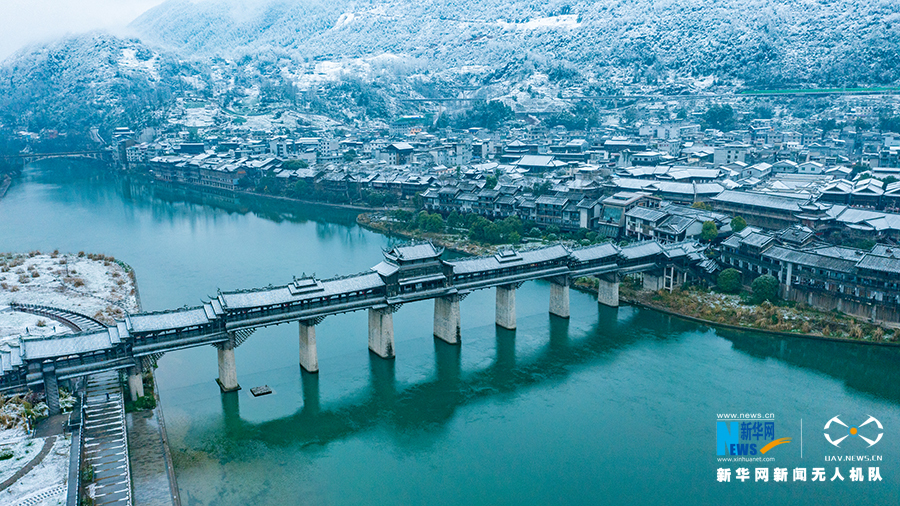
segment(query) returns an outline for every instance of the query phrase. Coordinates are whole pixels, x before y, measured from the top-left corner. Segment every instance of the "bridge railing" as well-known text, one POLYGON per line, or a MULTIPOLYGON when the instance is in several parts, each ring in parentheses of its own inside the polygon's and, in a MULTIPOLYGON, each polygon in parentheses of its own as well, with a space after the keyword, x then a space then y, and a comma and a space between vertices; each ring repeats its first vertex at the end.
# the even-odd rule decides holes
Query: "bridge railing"
POLYGON ((1 374, 0 375, 0 392, 17 392, 24 393, 27 388, 27 378, 25 366, 23 366, 1 374))
POLYGON ((183 335, 177 338, 161 340, 149 340, 136 343, 133 347, 133 352, 134 356, 139 357, 149 356, 160 353, 219 343, 229 340, 228 332, 222 330, 208 333, 192 333, 192 335, 183 335))
POLYGON ((59 379, 69 379, 82 376, 88 373, 134 366, 133 355, 121 345, 101 352, 68 357, 55 360, 55 370, 59 379))
POLYGON ((452 281, 452 285, 475 283, 482 281, 488 281, 494 279, 500 279, 512 276, 532 276, 533 279, 540 279, 545 271, 561 268, 568 268, 568 264, 556 262, 540 262, 542 263, 520 265, 480 272, 481 273, 469 273, 453 274, 452 281))
POLYGON ((191 337, 197 335, 201 335, 210 334, 224 330, 224 321, 218 318, 205 324, 188 327, 170 328, 148 331, 131 332, 131 336, 135 342, 166 341, 176 340, 182 337, 191 337))
POLYGON ((532 271, 495 277, 468 279, 456 282, 452 285, 459 289, 476 290, 490 288, 503 285, 558 276, 567 275, 570 269, 566 266, 560 266, 545 269, 538 271, 532 271))
POLYGON ((591 276, 610 273, 619 271, 620 267, 617 263, 610 264, 601 264, 586 266, 581 266, 573 268, 570 268, 570 275, 574 277, 578 277, 591 276))
POLYGON ((84 319, 100 328, 104 328, 107 326, 88 316, 74 312, 40 305, 11 302, 9 306, 16 311, 34 314, 40 316, 44 316, 59 321, 74 331, 79 332, 85 330, 79 325, 71 320, 68 316, 76 316, 84 319))
POLYGON ((236 311, 226 308, 226 326, 245 321, 280 315, 291 315, 300 312, 325 310, 350 303, 384 300, 385 294, 380 290, 364 295, 352 295, 336 294, 326 299, 313 302, 303 301, 261 310, 241 311, 236 311))
POLYGON ((362 297, 345 298, 329 301, 332 303, 321 303, 305 305, 292 305, 287 310, 271 311, 273 310, 246 314, 239 318, 232 319, 229 314, 226 325, 228 332, 249 328, 273 325, 301 320, 311 319, 321 316, 325 316, 368 309, 374 306, 387 303, 385 295, 380 293, 362 297))

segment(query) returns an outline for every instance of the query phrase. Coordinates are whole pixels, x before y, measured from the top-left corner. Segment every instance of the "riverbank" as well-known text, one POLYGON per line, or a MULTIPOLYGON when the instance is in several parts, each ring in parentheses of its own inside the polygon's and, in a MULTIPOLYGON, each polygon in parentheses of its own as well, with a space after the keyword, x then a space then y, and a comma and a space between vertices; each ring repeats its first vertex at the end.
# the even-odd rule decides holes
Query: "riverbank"
POLYGON ((163 414, 154 380, 153 394, 156 400, 156 407, 150 410, 126 412, 126 424, 128 436, 128 452, 133 488, 133 500, 135 506, 158 506, 165 505, 180 506, 181 502, 168 441, 163 414))
POLYGON ((395 226, 389 217, 383 214, 363 213, 357 216, 357 224, 369 230, 390 236, 398 236, 413 240, 427 240, 438 246, 458 253, 478 256, 495 252, 499 248, 496 246, 488 246, 476 244, 461 236, 456 238, 449 237, 445 234, 439 234, 416 231, 411 232, 399 226, 395 226))
MULTIPOLYGON (((352 210, 364 212, 370 212, 385 211, 399 209, 407 209, 409 208, 396 207, 386 208, 388 207, 376 208, 351 204, 332 203, 322 201, 297 199, 289 197, 283 196, 265 194, 247 191, 234 190, 234 194, 258 197, 286 202, 308 205, 315 205, 341 209, 352 210)), ((201 188, 205 188, 198 185, 193 185, 201 188)))
MULTIPOLYGON (((153 409, 126 411, 125 420, 128 437, 128 453, 133 493, 132 495, 134 506, 180 506, 181 502, 160 400, 155 375, 151 374, 149 378, 149 389, 154 400, 153 409)), ((139 289, 135 280, 135 294, 138 310, 142 311, 139 289)))
MULTIPOLYGON (((666 291, 648 291, 624 281, 620 286, 620 301, 662 313, 718 328, 741 331, 750 331, 782 336, 828 341, 896 347, 900 346, 898 339, 900 332, 857 320, 852 317, 834 312, 823 312, 804 305, 778 306, 765 302, 760 305, 747 304, 739 295, 721 294, 698 289, 666 291)), ((597 294, 596 286, 588 280, 580 279, 573 285, 577 289, 588 293, 597 294)))
POLYGON ((197 191, 201 193, 213 195, 229 195, 254 197, 303 205, 311 205, 364 212, 387 212, 393 210, 407 210, 411 211, 415 209, 398 206, 388 206, 376 207, 347 203, 337 203, 318 200, 299 199, 280 195, 275 195, 246 190, 216 188, 198 184, 163 181, 139 171, 130 171, 128 176, 139 177, 146 182, 155 183, 163 183, 197 191))
MULTIPOLYGON (((510 244, 485 244, 472 241, 465 235, 428 232, 420 230, 410 230, 401 223, 394 220, 389 215, 380 213, 365 213, 357 216, 357 224, 366 229, 390 236, 399 236, 415 241, 429 241, 450 251, 462 254, 477 256, 493 254, 502 249, 515 248, 523 248, 528 249, 547 245, 543 240, 535 240, 519 243, 514 246, 510 244)), ((562 243, 572 247, 578 247, 578 245, 562 241, 562 243)), ((561 241, 554 241, 555 245, 561 241)))

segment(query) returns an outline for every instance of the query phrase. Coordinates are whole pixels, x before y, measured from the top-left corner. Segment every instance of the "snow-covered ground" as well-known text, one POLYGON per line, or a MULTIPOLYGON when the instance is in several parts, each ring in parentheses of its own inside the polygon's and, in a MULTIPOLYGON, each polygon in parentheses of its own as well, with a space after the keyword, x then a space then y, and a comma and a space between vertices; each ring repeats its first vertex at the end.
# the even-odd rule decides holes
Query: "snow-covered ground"
MULTIPOLYGON (((0 503, 13 505, 27 502, 32 506, 65 504, 65 497, 68 472, 69 451, 71 446, 71 435, 60 435, 49 452, 39 464, 5 490, 0 493, 0 503), (56 492, 48 497, 33 502, 28 500, 48 492, 56 492)), ((36 448, 35 453, 39 452, 44 443, 43 439, 28 440, 32 443, 28 449, 36 448)), ((16 461, 18 466, 9 476, 30 460, 34 455, 16 461)), ((0 473, 4 473, 3 466, 6 461, 0 461, 0 473)))
POLYGON ((172 114, 169 118, 169 122, 173 124, 181 124, 187 127, 191 127, 204 128, 214 126, 215 120, 219 113, 218 107, 214 106, 207 106, 205 107, 200 107, 176 109, 177 112, 172 114))
POLYGON ((508 80, 495 87, 500 99, 515 110, 526 111, 557 111, 567 109, 568 102, 559 98, 560 87, 550 82, 547 74, 540 72, 533 72, 531 75, 517 84, 508 80), (502 95, 503 89, 510 90, 502 95))
POLYGON ((0 481, 4 481, 10 478, 22 467, 30 461, 39 453, 43 443, 42 439, 34 439, 28 438, 26 433, 20 429, 10 430, 0 432, 0 453, 8 452, 12 452, 13 456, 5 460, 0 460, 0 481))
POLYGON ((70 332, 67 327, 48 318, 10 311, 9 302, 50 306, 77 312, 102 321, 122 317, 127 312, 137 312, 137 304, 134 283, 125 268, 114 260, 103 258, 94 259, 73 254, 14 254, 0 255, 0 342, 9 337, 23 335, 47 335, 70 332))
POLYGON ((573 14, 568 15, 564 15, 545 17, 530 20, 518 23, 512 23, 501 20, 497 20, 497 25, 506 30, 516 30, 523 31, 534 30, 542 28, 555 29, 575 29, 583 26, 578 20, 578 16, 573 14))
POLYGON ((134 48, 123 48, 120 57, 117 62, 120 67, 131 70, 141 71, 145 73, 151 81, 159 81, 160 78, 157 66, 158 60, 158 55, 154 54, 151 58, 142 60, 137 58, 137 50, 134 48))

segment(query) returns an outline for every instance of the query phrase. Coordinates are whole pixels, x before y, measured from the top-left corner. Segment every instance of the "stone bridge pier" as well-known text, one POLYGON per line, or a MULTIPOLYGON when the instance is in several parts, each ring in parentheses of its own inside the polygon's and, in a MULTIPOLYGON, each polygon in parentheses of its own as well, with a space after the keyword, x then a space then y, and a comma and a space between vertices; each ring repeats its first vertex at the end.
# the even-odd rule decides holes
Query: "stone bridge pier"
POLYGON ((218 356, 218 369, 219 375, 217 382, 222 392, 225 393, 241 390, 237 380, 234 350, 235 346, 235 336, 233 332, 228 332, 229 340, 217 346, 218 356))
POLYGON ((598 277, 598 303, 612 307, 619 307, 619 282, 617 273, 612 273, 598 277))
POLYGON ((372 308, 368 310, 368 332, 369 350, 378 356, 385 359, 391 359, 395 357, 393 323, 393 314, 400 306, 385 305, 372 308))
POLYGON ((661 271, 647 271, 642 274, 642 290, 657 291, 664 288, 664 279, 661 271))
POLYGON ((516 327, 516 289, 522 284, 518 283, 516 284, 496 286, 496 325, 509 330, 514 330, 516 327))
POLYGON ((317 318, 312 320, 301 320, 298 322, 299 328, 299 361, 302 368, 309 373, 318 373, 318 368, 316 338, 316 333, 315 326, 320 323, 325 318, 317 318))
MULTIPOLYGON (((522 282, 512 284, 496 286, 496 325, 509 330, 516 330, 516 305, 515 290, 521 286, 522 282)), ((569 282, 567 277, 562 276, 550 279, 550 289, 549 312, 553 315, 564 318, 569 318, 570 314, 569 305, 569 282)))
POLYGON ((138 358, 136 365, 127 369, 127 375, 130 398, 133 402, 145 395, 142 374, 142 367, 138 358))
POLYGON ((434 337, 442 340, 450 344, 458 344, 460 341, 460 308, 459 304, 463 297, 457 293, 452 295, 441 297, 436 297, 434 307, 434 337))
POLYGON ((549 310, 550 314, 563 318, 570 318, 569 288, 569 280, 567 276, 561 276, 557 278, 550 279, 550 293, 549 310))

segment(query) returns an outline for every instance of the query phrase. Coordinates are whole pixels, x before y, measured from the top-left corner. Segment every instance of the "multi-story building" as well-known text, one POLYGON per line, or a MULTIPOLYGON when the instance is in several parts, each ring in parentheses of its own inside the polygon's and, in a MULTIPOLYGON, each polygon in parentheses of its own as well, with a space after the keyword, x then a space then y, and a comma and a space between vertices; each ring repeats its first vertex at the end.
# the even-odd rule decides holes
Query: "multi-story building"
POLYGON ((811 231, 800 228, 783 234, 769 234, 755 231, 742 235, 734 235, 722 242, 721 261, 725 267, 733 267, 743 272, 745 285, 756 277, 765 274, 775 276, 781 284, 781 295, 787 299, 808 304, 824 310, 835 310, 868 318, 900 323, 900 250, 884 245, 877 245, 869 251, 811 242, 811 231))

